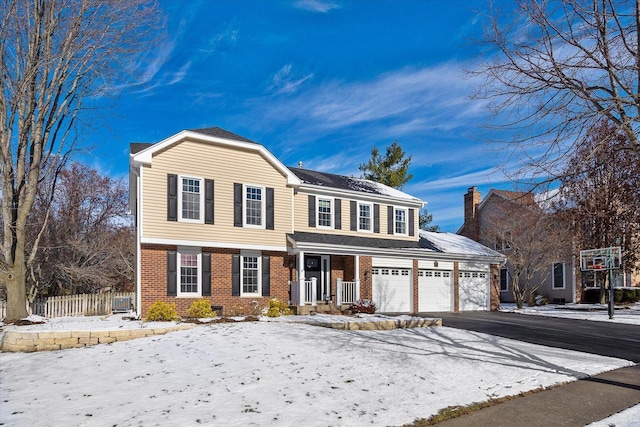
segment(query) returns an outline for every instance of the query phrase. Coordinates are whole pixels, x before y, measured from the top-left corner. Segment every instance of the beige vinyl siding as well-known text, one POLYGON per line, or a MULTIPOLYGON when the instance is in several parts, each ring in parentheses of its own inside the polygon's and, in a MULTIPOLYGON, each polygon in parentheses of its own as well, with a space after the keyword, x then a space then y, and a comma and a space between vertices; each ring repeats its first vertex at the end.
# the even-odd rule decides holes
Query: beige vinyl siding
MULTIPOLYGON (((297 192, 294 198, 295 209, 294 210, 294 230, 300 232, 312 232, 326 234, 334 234, 387 239, 415 241, 419 239, 418 235, 419 209, 414 208, 414 236, 405 236, 392 234, 388 234, 387 220, 388 216, 387 208, 389 205, 386 201, 374 202, 380 205, 380 233, 369 232, 365 231, 351 231, 350 222, 350 202, 358 199, 348 199, 344 197, 336 196, 332 196, 328 194, 320 195, 316 195, 316 197, 324 197, 337 198, 341 199, 341 230, 323 228, 309 227, 308 214, 308 197, 310 194, 306 192, 297 192)), ((369 200, 359 200, 364 203, 374 204, 369 200)), ((401 207, 399 203, 392 206, 401 207)), ((409 221, 407 217, 407 228, 409 221)))
POLYGON ((142 234, 144 238, 158 238, 182 240, 202 241, 204 246, 209 241, 219 243, 228 242, 235 245, 253 245, 286 246, 286 233, 291 232, 292 190, 286 186, 286 177, 257 152, 207 143, 184 141, 173 146, 166 150, 155 155, 151 165, 142 167, 142 190, 143 196, 142 219, 142 234), (167 221, 167 173, 214 180, 214 225, 167 221), (274 188, 274 230, 233 227, 233 195, 234 183, 247 184, 274 188))

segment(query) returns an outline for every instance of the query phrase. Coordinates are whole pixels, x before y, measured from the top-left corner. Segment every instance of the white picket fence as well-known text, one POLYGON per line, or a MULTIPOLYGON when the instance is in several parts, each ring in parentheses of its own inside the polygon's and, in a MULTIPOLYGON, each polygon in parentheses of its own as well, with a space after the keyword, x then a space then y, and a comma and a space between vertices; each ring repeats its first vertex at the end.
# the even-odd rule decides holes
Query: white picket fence
MULTIPOLYGON (((112 313, 112 304, 115 297, 121 304, 124 300, 121 298, 128 298, 131 303, 135 303, 135 293, 131 292, 109 292, 111 293, 73 295, 53 297, 31 303, 28 308, 29 313, 43 316, 48 318, 57 317, 104 315, 112 313)), ((5 318, 6 314, 6 301, 0 301, 0 320, 5 318)), ((131 307, 125 307, 126 310, 131 307)))

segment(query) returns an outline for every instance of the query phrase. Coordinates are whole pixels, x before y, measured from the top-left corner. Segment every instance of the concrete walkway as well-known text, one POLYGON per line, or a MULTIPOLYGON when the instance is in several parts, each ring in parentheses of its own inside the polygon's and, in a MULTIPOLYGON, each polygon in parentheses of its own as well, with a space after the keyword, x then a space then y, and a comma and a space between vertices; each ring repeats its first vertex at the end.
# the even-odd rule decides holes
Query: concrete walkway
POLYGON ((640 403, 640 364, 631 367, 623 368, 526 396, 521 397, 450 420, 437 424, 444 427, 501 427, 571 426, 580 427, 601 420, 630 407, 640 403))

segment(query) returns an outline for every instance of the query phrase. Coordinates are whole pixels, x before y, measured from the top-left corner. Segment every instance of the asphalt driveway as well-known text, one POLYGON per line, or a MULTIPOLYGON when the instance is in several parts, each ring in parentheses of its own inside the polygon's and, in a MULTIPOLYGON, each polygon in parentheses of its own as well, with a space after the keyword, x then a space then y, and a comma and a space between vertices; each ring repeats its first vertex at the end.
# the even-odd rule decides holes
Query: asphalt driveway
POLYGON ((462 313, 421 313, 420 316, 435 317, 441 317, 444 326, 485 333, 531 343, 625 359, 640 364, 640 327, 636 325, 537 316, 498 312, 464 312, 462 313))

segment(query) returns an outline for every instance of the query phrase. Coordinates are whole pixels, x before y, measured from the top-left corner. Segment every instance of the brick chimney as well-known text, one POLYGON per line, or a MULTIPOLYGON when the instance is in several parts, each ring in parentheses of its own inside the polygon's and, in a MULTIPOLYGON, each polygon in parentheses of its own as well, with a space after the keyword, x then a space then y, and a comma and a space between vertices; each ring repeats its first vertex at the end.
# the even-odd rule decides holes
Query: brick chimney
POLYGON ((475 186, 468 188, 467 192, 464 196, 464 226, 461 234, 475 241, 479 241, 480 235, 479 219, 477 215, 477 209, 481 199, 481 195, 475 186))

